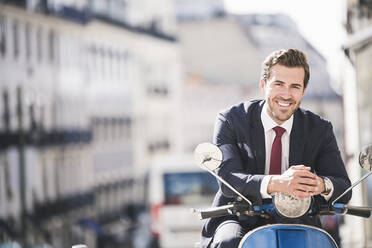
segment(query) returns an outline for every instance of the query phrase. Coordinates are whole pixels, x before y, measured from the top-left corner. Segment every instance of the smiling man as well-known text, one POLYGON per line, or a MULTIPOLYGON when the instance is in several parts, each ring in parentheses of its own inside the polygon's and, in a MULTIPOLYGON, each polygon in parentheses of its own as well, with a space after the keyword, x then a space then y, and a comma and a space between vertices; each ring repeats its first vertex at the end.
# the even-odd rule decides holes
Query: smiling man
MULTIPOLYGON (((249 101, 239 104, 219 113, 215 124, 214 137, 214 143, 223 151, 223 162, 217 172, 224 179, 252 201, 259 204, 266 200, 271 198, 274 193, 279 192, 294 196, 300 199, 314 197, 315 201, 323 203, 330 202, 342 193, 350 184, 337 144, 333 131, 331 123, 311 112, 300 108, 301 100, 305 93, 310 76, 310 71, 305 54, 295 49, 288 49, 274 52, 266 58, 262 65, 260 85, 266 100, 249 101)), ((284 219, 279 216, 269 220, 259 217, 248 217, 243 220, 235 216, 220 217, 208 219, 203 228, 201 247, 237 247, 245 233, 261 225, 284 222, 292 222, 313 225, 321 227, 319 219, 315 217, 305 216, 298 220, 292 220, 284 219)), ((233 201, 236 196, 228 187, 221 185, 212 206, 221 206, 233 201)), ((343 197, 340 201, 346 203, 351 197, 351 192, 343 197)))

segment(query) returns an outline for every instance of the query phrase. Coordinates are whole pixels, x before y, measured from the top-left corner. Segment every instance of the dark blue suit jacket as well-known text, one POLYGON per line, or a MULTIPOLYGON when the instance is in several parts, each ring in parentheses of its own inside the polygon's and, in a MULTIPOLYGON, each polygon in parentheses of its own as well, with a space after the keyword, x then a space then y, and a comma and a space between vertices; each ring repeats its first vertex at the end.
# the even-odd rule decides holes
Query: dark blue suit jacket
MULTIPOLYGON (((218 174, 244 195, 257 204, 262 203, 260 188, 265 169, 265 144, 264 131, 261 119, 261 112, 265 101, 252 101, 239 104, 219 113, 216 120, 214 134, 214 143, 223 151, 223 162, 218 170, 218 174)), ((301 165, 310 166, 312 171, 321 176, 327 176, 333 183, 334 191, 330 201, 336 198, 350 186, 350 181, 347 175, 336 141, 331 123, 311 112, 299 108, 295 113, 290 138, 289 165, 301 165)), ((225 220, 238 218, 232 216, 208 219, 203 228, 201 247, 205 247, 209 244, 218 225, 225 220)), ((236 195, 227 187, 222 184, 214 199, 213 206, 220 206, 232 201, 236 195)), ((318 218, 304 217, 295 223, 320 225, 318 218)), ((248 221, 252 229, 259 225, 259 217, 249 217, 248 221)), ((340 202, 348 202, 351 197, 351 192, 343 197, 340 202)), ((317 197, 317 200, 324 201, 323 197, 317 197)))

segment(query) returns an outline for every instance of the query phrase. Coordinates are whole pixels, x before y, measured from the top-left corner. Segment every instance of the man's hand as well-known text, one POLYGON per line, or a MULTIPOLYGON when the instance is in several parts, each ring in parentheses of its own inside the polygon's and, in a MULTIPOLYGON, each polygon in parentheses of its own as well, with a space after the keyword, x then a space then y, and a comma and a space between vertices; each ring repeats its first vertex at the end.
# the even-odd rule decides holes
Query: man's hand
POLYGON ((322 193, 325 189, 324 180, 310 171, 310 167, 302 165, 291 166, 291 167, 281 175, 273 175, 270 180, 268 186, 267 191, 269 195, 276 192, 280 192, 297 197, 297 198, 301 199, 305 198, 322 193))

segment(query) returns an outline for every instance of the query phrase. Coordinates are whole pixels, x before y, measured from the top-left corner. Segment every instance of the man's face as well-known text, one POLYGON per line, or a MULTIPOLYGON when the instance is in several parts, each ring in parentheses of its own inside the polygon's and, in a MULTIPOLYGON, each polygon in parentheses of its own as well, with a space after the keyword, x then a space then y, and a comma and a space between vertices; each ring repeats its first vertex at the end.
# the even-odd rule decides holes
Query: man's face
POLYGON ((263 79, 261 80, 260 85, 263 92, 266 100, 268 104, 267 112, 272 119, 279 125, 289 119, 292 115, 298 108, 301 102, 301 100, 305 92, 304 83, 304 79, 305 73, 303 67, 287 67, 282 65, 276 64, 271 69, 270 77, 265 83, 263 79))

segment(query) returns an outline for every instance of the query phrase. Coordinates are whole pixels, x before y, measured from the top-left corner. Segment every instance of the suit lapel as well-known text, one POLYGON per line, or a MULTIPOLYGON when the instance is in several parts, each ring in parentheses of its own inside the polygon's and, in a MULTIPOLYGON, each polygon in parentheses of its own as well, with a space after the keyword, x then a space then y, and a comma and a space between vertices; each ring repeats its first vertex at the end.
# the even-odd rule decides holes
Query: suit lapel
POLYGON ((289 166, 302 164, 303 162, 303 154, 305 142, 305 133, 304 135, 305 125, 304 117, 302 114, 300 109, 299 109, 295 112, 294 116, 293 125, 290 136, 289 158, 289 166))
POLYGON ((251 128, 250 136, 252 137, 251 142, 252 147, 254 147, 254 152, 256 159, 257 163, 256 166, 256 170, 258 174, 264 174, 265 172, 265 142, 264 131, 263 126, 261 120, 261 113, 264 103, 264 101, 262 101, 251 115, 251 126, 250 124, 251 128))

